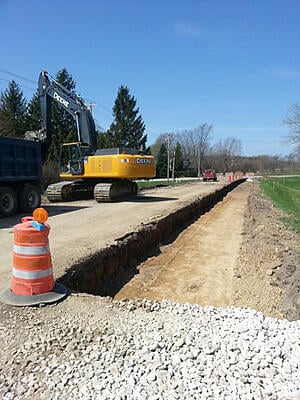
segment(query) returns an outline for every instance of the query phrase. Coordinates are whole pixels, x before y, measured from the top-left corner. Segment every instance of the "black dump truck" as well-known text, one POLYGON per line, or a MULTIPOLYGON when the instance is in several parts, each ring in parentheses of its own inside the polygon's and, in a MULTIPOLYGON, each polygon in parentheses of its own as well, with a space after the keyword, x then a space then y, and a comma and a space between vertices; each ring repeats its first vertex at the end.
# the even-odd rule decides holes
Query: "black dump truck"
POLYGON ((1 136, 0 139, 0 216, 8 217, 19 211, 22 212, 31 212, 36 208, 40 206, 42 189, 41 176, 41 143, 33 141, 1 136))

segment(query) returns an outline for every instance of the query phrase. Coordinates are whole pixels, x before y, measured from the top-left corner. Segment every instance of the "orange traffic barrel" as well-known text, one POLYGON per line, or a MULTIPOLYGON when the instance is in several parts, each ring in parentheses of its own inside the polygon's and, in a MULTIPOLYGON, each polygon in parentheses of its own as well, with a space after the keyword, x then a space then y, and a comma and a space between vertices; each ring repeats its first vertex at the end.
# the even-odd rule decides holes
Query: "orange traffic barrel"
POLYGON ((23 217, 21 223, 14 226, 14 234, 13 257, 12 280, 11 289, 4 292, 0 299, 4 302, 13 305, 34 305, 42 303, 50 303, 55 302, 66 296, 67 292, 63 285, 54 282, 50 250, 48 238, 50 230, 50 226, 44 222, 49 218, 46 210, 40 208, 35 210, 32 217, 23 217))
POLYGON ((14 230, 13 262, 12 281, 11 289, 13 293, 20 295, 35 295, 47 292, 52 290, 54 286, 54 282, 48 238, 50 228, 48 224, 43 224, 43 230, 38 230, 32 225, 32 221, 25 217, 20 224, 15 225, 14 230))

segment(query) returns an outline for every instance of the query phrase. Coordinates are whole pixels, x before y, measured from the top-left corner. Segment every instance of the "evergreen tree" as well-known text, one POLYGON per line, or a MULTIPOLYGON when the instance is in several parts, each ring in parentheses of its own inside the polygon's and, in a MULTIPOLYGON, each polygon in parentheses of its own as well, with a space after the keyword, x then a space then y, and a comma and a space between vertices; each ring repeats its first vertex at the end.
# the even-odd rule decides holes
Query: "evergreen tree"
POLYGON ((167 148, 165 144, 163 143, 162 143, 159 150, 157 158, 156 171, 156 176, 159 178, 163 178, 167 177, 167 165, 168 161, 167 148))
POLYGON ((183 156, 180 143, 178 142, 176 143, 175 152, 175 173, 179 172, 183 170, 183 156))
POLYGON ((10 136, 23 138, 26 130, 26 124, 25 120, 26 116, 26 111, 27 103, 22 91, 13 79, 9 84, 7 89, 0 95, 0 136, 10 136))
MULTIPOLYGON (((54 101, 52 101, 51 109, 52 113, 52 127, 51 138, 48 138, 49 142, 47 153, 47 160, 53 160, 58 161, 59 157, 59 153, 62 143, 72 142, 78 140, 77 135, 76 123, 71 115, 54 101)), ((66 68, 62 68, 57 74, 55 80, 68 90, 74 90, 76 85, 71 75, 67 72, 66 68)))
MULTIPOLYGON (((41 129, 41 123, 40 102, 38 90, 33 96, 28 105, 27 110, 26 119, 26 123, 27 131, 37 131, 41 129)), ((44 162, 47 158, 48 148, 51 141, 51 138, 47 138, 45 141, 41 142, 42 161, 43 160, 44 162)))
POLYGON ((41 121, 40 108, 39 97, 38 92, 36 92, 28 104, 26 116, 26 127, 28 131, 35 131, 40 129, 41 127, 41 121))
POLYGON ((136 105, 136 99, 130 95, 128 87, 121 86, 118 91, 113 110, 114 120, 108 131, 108 136, 111 147, 127 147, 145 150, 146 148, 147 135, 144 134, 145 126, 141 116, 139 113, 139 109, 136 105))
POLYGON ((97 130, 97 139, 98 149, 107 148, 111 147, 111 143, 109 134, 108 130, 107 132, 102 132, 104 131, 97 130))

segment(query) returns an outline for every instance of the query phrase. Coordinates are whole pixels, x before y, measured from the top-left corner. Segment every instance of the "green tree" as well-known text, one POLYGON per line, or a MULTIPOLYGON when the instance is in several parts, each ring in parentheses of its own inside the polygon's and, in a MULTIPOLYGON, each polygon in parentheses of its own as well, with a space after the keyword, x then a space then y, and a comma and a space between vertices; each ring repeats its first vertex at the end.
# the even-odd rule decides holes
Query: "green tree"
POLYGON ((3 136, 23 137, 26 130, 26 111, 27 103, 22 91, 13 79, 9 84, 7 89, 1 93, 0 98, 0 135, 3 136))
POLYGON ((162 143, 159 150, 157 158, 156 171, 156 176, 159 178, 163 178, 167 177, 167 167, 168 161, 167 148, 165 144, 163 143, 162 143))
POLYGON ((175 172, 177 176, 177 173, 183 170, 183 156, 181 146, 179 142, 176 143, 175 152, 175 172))
POLYGON ((36 131, 40 129, 41 127, 41 121, 40 108, 39 97, 38 92, 36 92, 28 104, 26 116, 26 125, 27 131, 36 131))
POLYGON ((130 95, 128 87, 121 86, 118 91, 113 110, 114 121, 112 123, 108 131, 108 138, 111 147, 124 147, 135 148, 145 150, 146 148, 147 135, 144 134, 145 126, 141 116, 139 113, 139 109, 136 105, 136 99, 130 95))
MULTIPOLYGON (((39 131, 41 128, 41 118, 40 103, 39 94, 37 90, 28 104, 26 118, 26 125, 27 131, 39 131)), ((43 162, 48 160, 48 149, 51 142, 51 137, 50 137, 46 139, 47 140, 41 142, 42 158, 43 162)), ((58 159, 54 158, 54 164, 56 163, 57 165, 57 160, 58 159)))
POLYGON ((175 135, 176 134, 168 132, 170 133, 163 133, 159 135, 156 139, 155 143, 152 145, 151 146, 151 155, 152 153, 157 161, 158 154, 162 143, 166 144, 167 143, 168 143, 170 154, 174 154, 173 153, 175 149, 174 143, 175 137, 175 135))
MULTIPOLYGON (((27 131, 37 131, 42 128, 41 127, 41 123, 40 104, 38 90, 33 96, 29 103, 28 104, 26 118, 26 125, 27 131)), ((42 159, 44 162, 47 158, 48 149, 51 139, 50 141, 50 138, 44 142, 41 142, 41 145, 42 159)))
POLYGON ((112 144, 111 143, 109 133, 108 131, 106 132, 102 130, 97 129, 97 141, 98 149, 107 148, 111 147, 112 144))
MULTIPOLYGON (((47 160, 53 160, 58 161, 59 157, 59 153, 62 143, 72 142, 78 140, 77 135, 76 123, 71 115, 56 102, 52 101, 51 107, 52 115, 52 128, 51 137, 48 139, 49 143, 47 153, 47 160)), ((69 90, 74 90, 76 85, 72 77, 64 67, 57 73, 56 77, 56 81, 69 90)))

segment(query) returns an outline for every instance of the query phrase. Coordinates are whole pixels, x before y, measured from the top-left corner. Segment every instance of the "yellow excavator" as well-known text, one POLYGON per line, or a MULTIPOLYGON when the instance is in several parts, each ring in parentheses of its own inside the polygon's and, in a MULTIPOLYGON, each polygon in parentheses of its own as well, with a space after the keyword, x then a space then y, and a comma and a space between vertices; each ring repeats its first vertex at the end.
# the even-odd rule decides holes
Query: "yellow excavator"
POLYGON ((134 179, 147 179, 155 177, 156 171, 154 157, 137 150, 129 148, 108 148, 98 149, 95 125, 91 112, 81 97, 61 85, 48 75, 47 71, 42 71, 39 76, 38 87, 42 124, 42 128, 37 132, 27 132, 27 138, 42 140, 46 139, 51 129, 51 102, 54 101, 74 117, 77 126, 78 142, 66 143, 62 145, 60 153, 60 177, 63 181, 49 185, 46 191, 47 197, 51 202, 75 200, 85 198, 93 198, 98 202, 109 202, 128 195, 135 196, 137 192, 137 185, 134 179))

